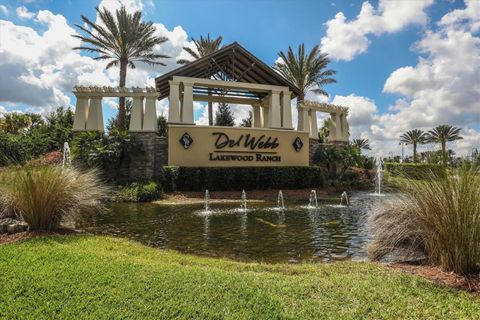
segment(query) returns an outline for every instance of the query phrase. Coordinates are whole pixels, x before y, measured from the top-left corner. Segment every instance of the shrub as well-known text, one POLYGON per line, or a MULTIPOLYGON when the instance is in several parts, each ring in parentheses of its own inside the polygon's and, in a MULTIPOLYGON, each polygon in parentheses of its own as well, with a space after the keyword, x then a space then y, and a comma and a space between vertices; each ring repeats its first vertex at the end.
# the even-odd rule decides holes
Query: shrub
POLYGON ((160 198, 162 194, 161 186, 157 182, 151 181, 145 182, 134 182, 121 188, 117 193, 115 197, 116 201, 129 202, 147 202, 155 200, 160 198))
POLYGON ((385 169, 393 176, 400 176, 406 178, 418 179, 429 178, 433 174, 437 176, 441 174, 444 171, 445 167, 437 164, 401 163, 386 162, 388 163, 384 163, 385 169))
POLYGON ((315 166, 305 167, 210 167, 206 168, 192 167, 178 167, 168 166, 164 167, 163 180, 164 189, 168 192, 177 191, 200 191, 205 189, 214 190, 240 190, 267 189, 271 188, 280 189, 286 188, 293 189, 322 187, 324 184, 324 177, 323 170, 319 167, 315 166))
POLYGON ((478 169, 462 167, 462 169, 447 171, 440 175, 431 174, 430 178, 422 180, 414 179, 407 179, 400 184, 400 189, 404 194, 378 210, 374 216, 373 223, 375 239, 370 246, 369 253, 372 258, 377 259, 398 248, 402 248, 412 251, 421 250, 432 264, 441 266, 444 270, 453 271, 459 273, 466 273, 478 270, 480 259, 480 178, 478 169))
POLYGON ((99 200, 105 196, 107 190, 98 179, 95 171, 81 172, 75 169, 65 168, 58 166, 22 166, 24 167, 9 168, 0 172, 0 206, 7 212, 13 212, 27 223, 31 230, 54 230, 58 228, 61 221, 64 217, 72 215, 83 209, 98 209, 100 204, 99 200))

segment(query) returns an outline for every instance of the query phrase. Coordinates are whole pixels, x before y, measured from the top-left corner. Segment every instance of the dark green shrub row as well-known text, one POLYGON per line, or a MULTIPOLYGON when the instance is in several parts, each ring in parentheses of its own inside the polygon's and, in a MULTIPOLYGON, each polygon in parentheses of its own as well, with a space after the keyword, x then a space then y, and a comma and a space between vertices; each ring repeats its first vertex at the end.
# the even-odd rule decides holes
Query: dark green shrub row
POLYGON ((162 190, 160 184, 151 180, 146 182, 134 182, 122 187, 115 195, 115 201, 122 202, 147 202, 159 199, 162 194, 162 190))
POLYGON ((437 176, 441 175, 444 171, 444 167, 440 165, 436 164, 412 163, 385 163, 385 169, 392 175, 397 176, 401 176, 407 178, 417 179, 430 178, 434 175, 437 176))
POLYGON ((168 166, 164 168, 164 178, 163 184, 165 192, 180 191, 201 191, 206 189, 214 191, 217 190, 232 190, 291 189, 312 188, 323 187, 325 183, 325 178, 322 170, 319 166, 301 167, 228 167, 224 168, 216 167, 203 168, 195 167, 178 167, 168 166))

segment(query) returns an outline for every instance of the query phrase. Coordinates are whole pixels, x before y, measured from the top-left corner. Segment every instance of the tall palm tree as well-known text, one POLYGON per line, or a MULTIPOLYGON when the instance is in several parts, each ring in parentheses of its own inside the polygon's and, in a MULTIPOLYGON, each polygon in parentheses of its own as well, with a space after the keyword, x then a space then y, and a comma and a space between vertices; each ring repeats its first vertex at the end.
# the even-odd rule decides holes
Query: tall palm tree
POLYGON ((411 144, 413 147, 413 162, 417 162, 417 145, 426 143, 427 135, 423 130, 418 129, 414 129, 408 131, 401 135, 400 140, 400 142, 407 144, 411 144))
POLYGON ((282 61, 277 61, 273 67, 276 70, 284 77, 302 90, 303 94, 298 97, 298 101, 304 100, 305 96, 308 91, 313 89, 315 93, 327 96, 329 95, 323 88, 326 84, 335 83, 336 81, 332 76, 337 72, 330 69, 325 70, 327 67, 330 61, 326 53, 321 53, 318 46, 313 47, 311 51, 307 54, 305 53, 304 44, 302 43, 298 49, 298 53, 295 55, 292 48, 289 46, 287 54, 281 51, 278 54, 282 61))
POLYGON ((353 139, 351 143, 352 146, 357 147, 364 150, 371 150, 371 148, 369 144, 369 140, 367 139, 353 139))
POLYGON ((464 138, 459 135, 461 128, 454 127, 450 125, 440 125, 428 131, 427 136, 427 142, 439 143, 441 145, 442 159, 444 164, 446 164, 447 156, 446 148, 447 142, 452 141, 463 139, 464 138))
MULTIPOLYGON (((159 54, 154 52, 154 47, 167 41, 166 37, 155 36, 156 29, 152 22, 143 22, 141 12, 137 11, 132 14, 127 12, 124 5, 113 14, 105 8, 99 9, 97 6, 96 10, 101 23, 96 23, 81 15, 82 20, 85 26, 74 25, 86 34, 84 35, 72 35, 82 40, 82 45, 73 49, 79 50, 85 50, 99 55, 93 59, 100 60, 109 60, 106 69, 116 66, 120 66, 120 72, 119 87, 125 87, 127 71, 127 66, 133 69, 136 67, 135 63, 140 62, 146 63, 150 65, 166 65, 157 59, 171 58, 168 55, 159 54)), ((118 125, 121 130, 126 130, 126 119, 125 98, 119 98, 119 104, 118 125)))
MULTIPOLYGON (((191 48, 187 47, 182 47, 194 60, 181 59, 177 60, 177 64, 187 64, 193 61, 201 58, 213 53, 221 48, 222 44, 221 44, 224 37, 220 36, 215 39, 210 38, 209 33, 206 37, 200 36, 199 40, 192 38, 194 44, 196 49, 196 51, 191 48)), ((208 108, 209 126, 213 125, 213 103, 208 101, 208 108)))

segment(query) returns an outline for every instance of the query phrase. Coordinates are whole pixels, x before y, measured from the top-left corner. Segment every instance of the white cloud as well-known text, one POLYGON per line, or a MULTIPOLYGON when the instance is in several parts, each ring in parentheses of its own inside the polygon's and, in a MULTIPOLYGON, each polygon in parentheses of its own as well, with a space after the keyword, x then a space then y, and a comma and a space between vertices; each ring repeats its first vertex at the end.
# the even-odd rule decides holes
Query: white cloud
POLYGON ((9 12, 8 8, 4 5, 0 5, 0 13, 4 15, 8 15, 9 13, 9 12))
POLYGON ((1 105, 0 106, 0 113, 4 113, 7 112, 5 107, 1 105))
POLYGON ((463 28, 466 27, 472 32, 476 32, 480 30, 480 1, 476 0, 465 0, 466 8, 462 9, 456 9, 450 12, 443 16, 439 23, 440 26, 447 27, 463 28))
POLYGON ((427 16, 424 10, 433 3, 433 0, 397 1, 380 0, 377 10, 368 1, 363 3, 359 14, 354 21, 346 21, 345 15, 341 12, 337 13, 335 18, 326 22, 327 29, 326 34, 321 40, 321 48, 323 52, 327 52, 331 58, 339 60, 351 60, 357 55, 366 51, 370 43, 368 35, 372 34, 378 36, 385 33, 392 33, 397 32, 410 25, 415 24, 424 25, 427 21, 427 16))
POLYGON ((16 12, 17 16, 21 19, 27 20, 32 19, 35 15, 35 13, 31 12, 29 12, 27 8, 25 6, 21 6, 16 8, 16 12))

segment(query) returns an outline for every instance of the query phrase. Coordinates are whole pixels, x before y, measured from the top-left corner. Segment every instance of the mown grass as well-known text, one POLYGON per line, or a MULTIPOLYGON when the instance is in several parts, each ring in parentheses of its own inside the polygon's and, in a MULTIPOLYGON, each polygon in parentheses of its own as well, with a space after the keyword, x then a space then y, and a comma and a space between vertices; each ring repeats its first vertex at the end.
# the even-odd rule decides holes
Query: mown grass
POLYGON ((191 319, 388 319, 396 318, 428 319, 472 319, 480 317, 480 301, 467 294, 433 284, 417 277, 403 274, 374 263, 362 262, 341 262, 330 264, 272 265, 235 262, 227 260, 204 258, 151 248, 122 239, 93 236, 60 236, 39 238, 0 246, 0 317, 5 319, 20 318, 43 319, 119 319, 166 319, 170 318, 191 319))

